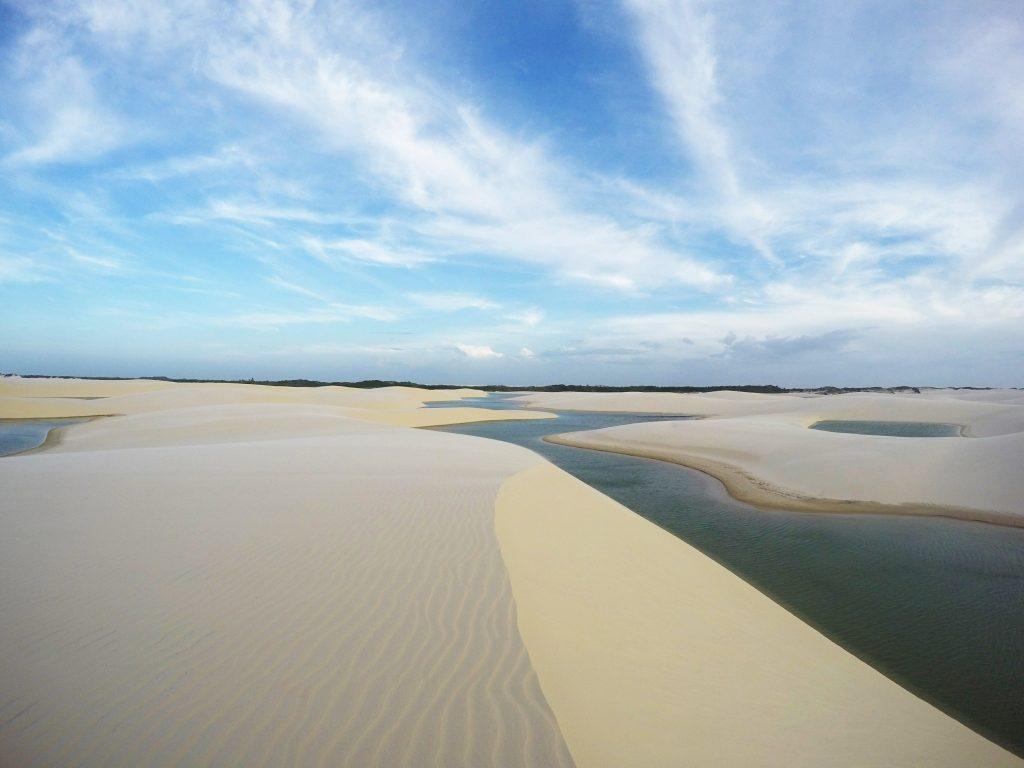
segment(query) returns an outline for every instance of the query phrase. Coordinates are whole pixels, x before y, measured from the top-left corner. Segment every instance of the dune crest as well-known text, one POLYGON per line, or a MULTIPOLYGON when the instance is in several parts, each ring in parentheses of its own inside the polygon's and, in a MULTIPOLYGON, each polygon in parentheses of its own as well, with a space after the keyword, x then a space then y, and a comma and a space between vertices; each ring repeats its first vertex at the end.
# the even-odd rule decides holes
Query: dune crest
POLYGON ((6 658, 0 669, 0 764, 21 766, 90 765, 570 766, 572 762, 518 635, 515 609, 493 527, 493 502, 502 479, 539 460, 527 451, 490 442, 352 420, 330 407, 246 404, 170 410, 75 425, 60 450, 1 459, 0 642, 6 658))
MULTIPOLYGON (((736 498, 763 506, 818 511, 935 515, 1024 527, 1024 474, 1020 470, 1024 456, 1024 405, 1015 402, 1015 391, 1002 391, 982 399, 931 391, 928 396, 861 394, 821 396, 751 395, 741 398, 722 398, 715 395, 656 395, 661 406, 704 416, 696 420, 648 422, 554 436, 547 439, 566 445, 628 454, 675 462, 719 477, 736 498), (822 420, 937 422, 961 425, 963 438, 908 438, 836 433, 807 428, 822 420)), ((612 402, 640 411, 655 404, 641 392, 611 401, 577 392, 572 398, 529 397, 523 401, 533 406, 555 408, 567 406, 601 408, 612 402)))

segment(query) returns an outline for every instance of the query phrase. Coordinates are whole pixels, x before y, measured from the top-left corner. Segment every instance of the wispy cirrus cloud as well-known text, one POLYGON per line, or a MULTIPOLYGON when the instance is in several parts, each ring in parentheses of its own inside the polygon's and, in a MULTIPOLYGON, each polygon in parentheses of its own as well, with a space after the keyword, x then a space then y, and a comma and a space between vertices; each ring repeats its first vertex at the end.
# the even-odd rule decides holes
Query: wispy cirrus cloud
POLYGON ((269 284, 284 290, 313 300, 327 302, 326 297, 321 293, 298 284, 284 279, 278 276, 272 276, 265 279, 269 284))
POLYGON ((426 309, 442 312, 456 312, 467 309, 482 310, 498 309, 499 305, 488 299, 478 296, 460 293, 413 293, 408 296, 414 303, 426 309))
MULTIPOLYGON (((252 8, 243 25, 217 25, 215 34, 198 32, 196 39, 172 39, 167 45, 194 47, 208 82, 249 99, 257 107, 290 114, 314 132, 320 151, 347 156, 368 172, 377 188, 396 197, 412 216, 404 226, 430 240, 433 250, 415 257, 418 263, 446 252, 470 257, 480 252, 557 271, 567 278, 620 289, 650 288, 665 280, 707 291, 726 283, 716 266, 665 243, 657 228, 621 221, 613 210, 598 211, 573 203, 573 176, 539 142, 516 139, 487 120, 477 109, 408 70, 395 43, 355 41, 348 25, 372 24, 362 12, 345 13, 343 28, 323 23, 325 16, 280 6, 272 13, 252 8), (388 67, 370 69, 359 59, 374 45, 373 56, 390 61, 388 67)), ((208 212, 210 216, 258 223, 276 219, 308 224, 327 224, 325 217, 217 201, 208 212)), ((406 264, 410 261, 374 243, 345 239, 334 242, 313 238, 313 254, 321 258, 334 252, 379 264, 406 264)), ((128 35, 133 25, 119 25, 117 34, 128 35)))
POLYGON ((357 319, 366 319, 383 322, 397 321, 401 314, 392 308, 366 305, 349 305, 337 303, 332 303, 324 307, 319 307, 301 312, 282 312, 268 311, 252 312, 215 318, 213 322, 218 325, 234 327, 257 329, 297 325, 315 325, 347 323, 357 319))
POLYGON ((93 74, 80 58, 69 52, 63 39, 44 30, 38 30, 24 39, 16 57, 12 75, 22 84, 17 97, 21 103, 20 120, 16 123, 17 147, 3 158, 8 165, 18 166, 89 161, 99 158, 131 140, 128 121, 104 104, 96 92, 93 74))
POLYGON ((654 85, 662 95, 680 140, 702 175, 706 184, 714 193, 730 228, 770 261, 778 262, 766 234, 771 227, 772 211, 745 187, 741 179, 729 130, 717 112, 717 106, 722 97, 717 83, 711 7, 698 0, 628 0, 626 4, 636 21, 640 48, 650 68, 654 85))
POLYGON ((0 254, 0 283, 37 283, 54 279, 52 273, 33 259, 29 257, 0 254))
MULTIPOLYGON (((514 62, 515 39, 495 47, 488 20, 469 14, 458 36, 439 17, 402 19, 391 6, 356 0, 227 4, 196 0, 66 0, 10 3, 12 21, 0 61, 1 271, 8 314, 34 317, 40 288, 70 316, 113 317, 99 311, 145 305, 151 324, 187 337, 192 319, 209 316, 223 345, 255 356, 269 327, 281 348, 338 350, 338 365, 402 367, 408 376, 432 371, 513 373, 519 364, 551 382, 573 375, 607 378, 607 366, 665 380, 757 365, 774 374, 827 368, 836 355, 876 368, 918 359, 922 370, 950 370, 928 340, 949 337, 1002 360, 1019 360, 1024 274, 1024 207, 1020 89, 1024 24, 1006 5, 862 4, 828 0, 800 7, 739 0, 636 0, 579 6, 580 15, 607 15, 607 29, 564 16, 574 55, 514 62)), ((130 347, 129 329, 110 322, 103 332, 130 347)), ((499 3, 485 15, 497 25, 510 9, 499 3)), ((41 330, 24 348, 53 348, 41 330)), ((167 330, 167 350, 188 345, 167 330)))
POLYGON ((67 253, 71 260, 77 264, 83 265, 88 268, 101 270, 107 272, 119 272, 125 267, 124 262, 118 259, 90 254, 83 253, 73 248, 67 248, 67 253))
POLYGON ((376 266, 409 268, 418 266, 437 260, 432 256, 415 249, 375 240, 352 238, 326 240, 312 236, 302 236, 301 242, 306 251, 322 262, 329 265, 340 262, 357 262, 376 266))

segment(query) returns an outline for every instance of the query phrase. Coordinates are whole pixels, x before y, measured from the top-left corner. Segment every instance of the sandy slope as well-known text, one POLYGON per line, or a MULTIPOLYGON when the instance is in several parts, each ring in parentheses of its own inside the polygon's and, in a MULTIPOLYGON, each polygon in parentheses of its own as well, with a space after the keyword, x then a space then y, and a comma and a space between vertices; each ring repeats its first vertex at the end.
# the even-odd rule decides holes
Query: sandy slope
POLYGON ((180 384, 139 380, 106 382, 65 379, 23 379, 16 377, 1 377, 0 382, 0 418, 58 418, 141 414, 201 406, 258 404, 321 406, 339 409, 338 413, 361 420, 416 427, 501 419, 532 418, 552 418, 547 414, 536 412, 496 411, 469 407, 450 409, 423 409, 424 403, 486 396, 481 390, 427 390, 404 387, 390 387, 371 389, 340 387, 283 387, 237 384, 180 384))
POLYGON ((2 376, 0 380, 0 397, 43 397, 76 398, 106 397, 180 387, 181 385, 166 381, 139 379, 117 380, 100 380, 65 378, 25 378, 18 376, 2 376))
POLYGON ((502 479, 539 460, 524 450, 485 441, 354 421, 325 406, 242 404, 154 412, 72 427, 60 451, 0 459, 0 616, 0 764, 15 766, 109 765, 555 766, 572 764, 516 630, 514 606, 493 529, 493 502, 502 479))
POLYGON ((558 436, 556 441, 575 446, 621 452, 682 463, 718 476, 738 498, 764 505, 823 510, 937 514, 1024 526, 1024 404, 1017 404, 1015 391, 988 392, 986 398, 966 397, 963 393, 935 391, 922 396, 858 394, 816 397, 714 393, 706 395, 655 395, 657 402, 641 393, 625 393, 612 401, 580 392, 561 399, 529 396, 528 403, 547 408, 626 406, 638 412, 659 404, 659 410, 704 415, 702 420, 635 424, 558 436), (946 422, 962 426, 966 438, 899 438, 832 433, 806 428, 825 419, 946 422))
POLYGON ((965 427, 971 436, 987 436, 1024 431, 1024 392, 1017 390, 996 390, 981 392, 949 390, 931 390, 919 394, 895 394, 853 393, 840 395, 762 394, 728 391, 688 394, 666 393, 534 393, 516 398, 527 407, 557 410, 584 410, 676 414, 715 418, 791 414, 793 422, 808 425, 820 420, 839 419, 890 420, 955 423, 965 427))
POLYGON ((1003 766, 1023 763, 901 690, 704 556, 520 447, 472 438, 399 428, 371 421, 458 418, 457 412, 417 408, 429 394, 408 390, 348 391, 177 385, 147 391, 107 393, 105 402, 9 397, 7 408, 29 402, 114 404, 125 415, 72 426, 44 452, 0 459, 0 766, 96 765, 553 766, 796 766, 1003 766))
POLYGON ((545 692, 579 767, 638 768, 689 765, 705 768, 835 768, 1021 766, 1024 762, 977 735, 859 661, 695 549, 552 466, 545 464, 525 470, 503 484, 498 500, 496 525, 519 613, 519 625, 545 692))

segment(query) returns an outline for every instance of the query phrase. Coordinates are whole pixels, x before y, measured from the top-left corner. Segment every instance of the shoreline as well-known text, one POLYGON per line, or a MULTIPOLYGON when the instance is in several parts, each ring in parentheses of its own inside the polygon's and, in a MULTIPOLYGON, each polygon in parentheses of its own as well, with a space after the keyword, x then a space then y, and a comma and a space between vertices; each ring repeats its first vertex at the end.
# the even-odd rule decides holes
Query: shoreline
POLYGON ((785 768, 839 765, 1017 766, 1021 758, 867 664, 746 581, 681 539, 546 461, 504 480, 496 502, 494 523, 518 611, 518 627, 542 688, 577 766, 656 768, 677 762, 682 754, 695 765, 785 768), (736 722, 742 721, 743 738, 736 738, 736 722))
POLYGON ((36 421, 50 421, 67 420, 73 423, 53 426, 49 429, 42 442, 35 446, 17 452, 1 455, 0 459, 24 456, 41 453, 59 446, 63 441, 65 431, 74 426, 117 416, 122 414, 104 414, 91 416, 77 416, 46 418, 6 418, 1 420, 7 422, 36 421))
POLYGON ((736 500, 762 509, 830 514, 861 514, 885 516, 889 515, 935 517, 1024 529, 1024 517, 1015 514, 961 507, 926 504, 894 504, 857 500, 845 500, 814 497, 779 487, 758 478, 735 465, 689 456, 683 456, 655 450, 642 451, 583 444, 569 438, 573 433, 544 436, 546 442, 579 449, 599 451, 667 462, 699 471, 721 482, 730 496, 736 500))
POLYGON ((50 429, 41 443, 35 447, 3 457, 4 458, 42 453, 60 446, 64 442, 66 431, 72 427, 82 423, 87 423, 117 416, 121 414, 111 414, 103 416, 83 417, 71 424, 56 426, 50 429))
POLYGON ((712 558, 520 445, 405 427, 463 420, 551 419, 550 413, 421 407, 421 392, 302 392, 309 402, 284 402, 273 393, 232 388, 198 391, 188 388, 109 400, 104 407, 124 415, 54 425, 40 445, 0 465, 5 491, 1 594, 9 608, 0 636, 11 657, 0 679, 32 717, 0 732, 9 762, 27 765, 134 762, 147 755, 166 762, 317 763, 360 766, 376 762, 456 764, 659 768, 682 759, 697 765, 811 768, 822 765, 1023 766, 1022 760, 865 663, 712 558))

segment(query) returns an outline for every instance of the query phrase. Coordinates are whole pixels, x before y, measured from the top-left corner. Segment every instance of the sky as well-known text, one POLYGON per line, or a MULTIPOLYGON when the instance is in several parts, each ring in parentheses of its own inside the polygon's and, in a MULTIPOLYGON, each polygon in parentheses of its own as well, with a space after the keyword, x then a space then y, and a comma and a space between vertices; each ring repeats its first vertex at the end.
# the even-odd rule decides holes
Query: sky
POLYGON ((1024 4, 1008 2, 598 0, 378 0, 374 2, 315 0, 30 0, 0 3, 0 371, 42 374, 346 380, 374 378, 439 383, 708 385, 712 384, 1024 386, 1024 4))

